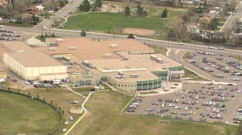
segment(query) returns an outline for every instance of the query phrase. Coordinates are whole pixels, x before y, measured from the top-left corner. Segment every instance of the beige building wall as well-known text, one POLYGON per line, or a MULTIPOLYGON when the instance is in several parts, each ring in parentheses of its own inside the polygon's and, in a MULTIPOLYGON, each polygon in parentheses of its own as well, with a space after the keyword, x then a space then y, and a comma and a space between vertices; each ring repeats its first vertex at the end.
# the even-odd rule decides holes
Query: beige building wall
POLYGON ((116 89, 125 91, 129 93, 135 93, 137 89, 137 85, 135 81, 130 81, 130 82, 119 80, 109 77, 108 76, 108 80, 107 80, 110 84, 116 88, 116 89))
POLYGON ((63 65, 64 66, 55 66, 37 67, 26 67, 14 59, 6 53, 3 53, 3 60, 6 65, 8 68, 16 73, 24 79, 29 80, 45 80, 62 79, 66 79, 68 76, 67 71, 67 67, 63 65))
POLYGON ((21 64, 17 61, 11 57, 6 53, 3 53, 3 61, 8 68, 13 71, 19 75, 23 77, 24 76, 26 72, 26 68, 21 64))

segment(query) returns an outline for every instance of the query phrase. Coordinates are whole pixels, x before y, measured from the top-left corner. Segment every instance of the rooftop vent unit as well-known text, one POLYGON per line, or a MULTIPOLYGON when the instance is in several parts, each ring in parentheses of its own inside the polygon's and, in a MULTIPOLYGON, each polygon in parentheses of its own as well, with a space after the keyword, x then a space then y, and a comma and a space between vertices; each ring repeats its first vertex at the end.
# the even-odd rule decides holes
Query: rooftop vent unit
POLYGON ((111 57, 111 53, 106 53, 105 52, 104 57, 107 58, 111 57))
POLYGON ((51 51, 55 51, 56 49, 56 47, 49 47, 48 50, 51 51))
POLYGON ((123 75, 125 74, 121 71, 118 71, 118 75, 123 75))
POLYGON ((124 78, 124 76, 119 75, 115 75, 115 78, 121 79, 119 78, 124 78))
POLYGON ((50 41, 49 46, 58 46, 58 42, 51 42, 50 41))
POLYGON ((163 59, 161 58, 157 58, 156 60, 157 62, 162 64, 163 63, 163 59))
POLYGON ((113 48, 117 48, 118 46, 118 44, 111 44, 110 47, 113 48))
POLYGON ((95 69, 96 67, 91 63, 89 63, 88 66, 90 68, 95 69))
POLYGON ((85 59, 82 63, 84 64, 82 65, 88 65, 90 63, 86 60, 85 59))
POLYGON ((155 60, 157 57, 158 56, 152 55, 151 54, 151 59, 155 60))
POLYGON ((17 50, 17 52, 24 52, 24 50, 17 50))
POLYGON ((60 38, 55 39, 59 42, 64 41, 62 40, 64 39, 60 38))
POLYGON ((154 55, 150 55, 152 56, 150 58, 155 61, 161 64, 163 63, 163 59, 158 57, 154 55))
POLYGON ((120 74, 118 71, 118 74, 115 75, 115 78, 124 78, 126 76, 124 74, 120 74))
POLYGON ((130 77, 133 78, 138 78, 138 75, 136 74, 131 74, 130 77))
POLYGON ((70 48, 69 46, 69 50, 76 50, 76 46, 71 46, 70 48))

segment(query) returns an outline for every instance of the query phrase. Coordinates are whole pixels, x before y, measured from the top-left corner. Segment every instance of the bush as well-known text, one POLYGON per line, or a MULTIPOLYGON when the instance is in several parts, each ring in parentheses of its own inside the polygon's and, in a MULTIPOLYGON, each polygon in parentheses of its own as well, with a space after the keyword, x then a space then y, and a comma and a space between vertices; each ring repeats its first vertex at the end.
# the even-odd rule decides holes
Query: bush
POLYGON ((129 6, 127 6, 126 5, 125 9, 124 13, 125 11, 125 16, 130 16, 131 13, 130 10, 129 6))
POLYGON ((167 18, 168 14, 168 10, 169 9, 165 8, 162 13, 161 16, 161 18, 167 18))
POLYGON ((91 7, 90 2, 88 0, 84 0, 82 4, 79 6, 79 10, 82 11, 90 11, 91 7))
POLYGON ((128 38, 133 39, 135 38, 135 35, 134 34, 130 34, 129 33, 128 38))
POLYGON ((83 30, 82 30, 80 35, 83 37, 86 36, 86 32, 83 30))

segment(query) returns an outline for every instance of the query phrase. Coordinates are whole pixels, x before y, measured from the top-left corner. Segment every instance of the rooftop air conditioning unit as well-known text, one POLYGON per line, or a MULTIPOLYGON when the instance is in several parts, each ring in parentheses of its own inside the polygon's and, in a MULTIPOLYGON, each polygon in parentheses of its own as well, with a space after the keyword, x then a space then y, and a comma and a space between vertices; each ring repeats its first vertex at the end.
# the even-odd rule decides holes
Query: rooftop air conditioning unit
POLYGON ((86 60, 85 59, 82 63, 85 65, 88 65, 90 63, 86 60))
POLYGON ((157 58, 157 60, 156 58, 157 62, 162 64, 163 63, 163 59, 161 58, 157 58))
POLYGON ((76 50, 76 46, 71 46, 70 48, 69 46, 69 50, 76 50))
POLYGON ((111 53, 106 53, 105 52, 104 57, 107 58, 111 57, 111 53))
POLYGON ((111 44, 110 47, 113 48, 117 48, 118 46, 118 44, 111 44))
POLYGON ((60 38, 55 39, 59 42, 64 41, 62 40, 64 39, 60 38))
POLYGON ((53 51, 57 50, 56 49, 56 47, 49 47, 48 50, 53 51))
POLYGON ((138 78, 138 75, 136 74, 131 74, 130 77, 133 78, 138 78))
POLYGON ((24 52, 24 50, 17 50, 17 52, 24 52))
POLYGON ((118 71, 118 75, 124 75, 122 71, 118 71))
POLYGON ((157 58, 157 56, 153 55, 151 55, 151 59, 153 59, 153 60, 157 58))

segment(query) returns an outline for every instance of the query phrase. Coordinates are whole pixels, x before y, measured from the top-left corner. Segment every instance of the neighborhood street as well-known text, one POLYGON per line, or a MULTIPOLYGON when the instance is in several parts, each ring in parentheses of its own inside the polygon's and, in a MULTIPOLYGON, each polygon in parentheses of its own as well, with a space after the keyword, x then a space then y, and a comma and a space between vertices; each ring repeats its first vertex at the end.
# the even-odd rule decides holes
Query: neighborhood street
POLYGON ((242 16, 242 4, 241 1, 235 11, 234 15, 231 15, 225 23, 223 27, 222 27, 220 31, 225 33, 230 34, 234 27, 237 19, 240 19, 242 16))

